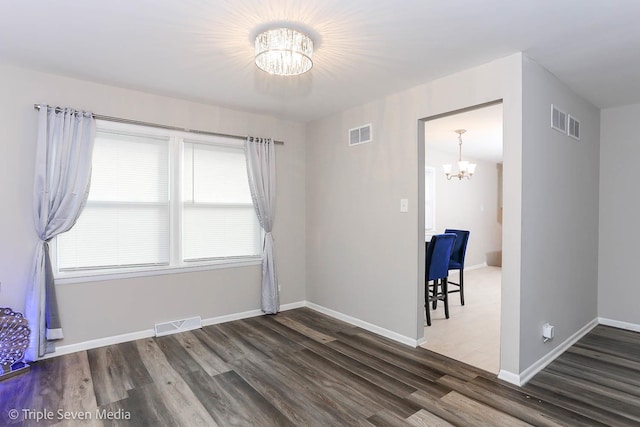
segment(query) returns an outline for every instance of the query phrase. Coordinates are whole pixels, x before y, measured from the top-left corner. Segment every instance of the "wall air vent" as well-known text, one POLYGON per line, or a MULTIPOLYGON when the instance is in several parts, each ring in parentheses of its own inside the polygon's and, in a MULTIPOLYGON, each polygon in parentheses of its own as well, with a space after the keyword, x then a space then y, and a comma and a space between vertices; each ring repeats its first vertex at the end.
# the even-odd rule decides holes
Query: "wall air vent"
POLYGON ((371 124, 367 124, 362 126, 350 129, 348 134, 349 140, 349 146, 357 145, 370 142, 372 141, 372 128, 371 124))
POLYGON ((580 122, 574 117, 569 114, 568 119, 568 135, 573 138, 577 140, 580 140, 580 122))
POLYGON ((560 110, 552 104, 551 107, 551 127, 563 133, 567 134, 567 113, 560 110))
POLYGON ((201 316, 195 317, 155 324, 155 333, 157 337, 201 328, 202 327, 201 316))

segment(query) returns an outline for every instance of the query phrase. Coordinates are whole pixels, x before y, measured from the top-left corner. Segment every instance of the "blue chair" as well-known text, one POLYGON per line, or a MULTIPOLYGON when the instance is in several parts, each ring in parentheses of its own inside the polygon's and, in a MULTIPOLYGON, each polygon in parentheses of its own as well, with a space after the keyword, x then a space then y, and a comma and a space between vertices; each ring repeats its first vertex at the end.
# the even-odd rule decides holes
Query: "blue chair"
POLYGON ((449 285, 453 285, 458 287, 458 289, 449 290, 448 293, 455 293, 459 292, 460 294, 461 305, 465 305, 464 298, 464 267, 467 244, 470 236, 470 231, 453 229, 446 229, 444 233, 454 233, 457 237, 451 254, 451 258, 449 264, 449 270, 459 270, 459 283, 452 282, 448 282, 449 285))
POLYGON ((444 301, 445 317, 449 318, 447 283, 447 279, 451 254, 456 238, 456 234, 439 234, 433 236, 426 247, 425 282, 425 307, 427 323, 431 327, 430 303, 435 303, 439 300, 444 301))

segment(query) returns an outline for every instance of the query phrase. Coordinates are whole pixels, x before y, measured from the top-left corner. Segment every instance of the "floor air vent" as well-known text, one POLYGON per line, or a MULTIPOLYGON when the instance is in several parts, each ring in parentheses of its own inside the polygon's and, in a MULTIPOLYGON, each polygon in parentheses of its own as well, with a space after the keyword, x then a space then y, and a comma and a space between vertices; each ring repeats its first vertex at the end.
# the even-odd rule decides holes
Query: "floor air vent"
POLYGON ((184 319, 155 324, 155 336, 162 336, 191 330, 198 329, 202 327, 201 316, 184 319))

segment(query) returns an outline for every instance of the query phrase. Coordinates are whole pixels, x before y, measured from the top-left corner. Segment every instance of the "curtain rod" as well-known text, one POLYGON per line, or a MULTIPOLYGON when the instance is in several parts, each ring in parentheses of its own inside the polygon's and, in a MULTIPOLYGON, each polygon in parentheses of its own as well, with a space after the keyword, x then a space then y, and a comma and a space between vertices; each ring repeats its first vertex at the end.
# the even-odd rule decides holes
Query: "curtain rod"
MULTIPOLYGON (((120 123, 139 125, 147 126, 171 130, 189 132, 202 135, 217 136, 246 140, 248 136, 237 135, 190 129, 173 126, 140 121, 136 120, 93 114, 94 119, 120 123)), ((34 104, 34 109, 40 110, 42 106, 41 104, 34 104)), ((274 144, 284 145, 283 141, 274 140, 274 144)), ((62 111, 61 107, 56 107, 56 112, 62 111)))

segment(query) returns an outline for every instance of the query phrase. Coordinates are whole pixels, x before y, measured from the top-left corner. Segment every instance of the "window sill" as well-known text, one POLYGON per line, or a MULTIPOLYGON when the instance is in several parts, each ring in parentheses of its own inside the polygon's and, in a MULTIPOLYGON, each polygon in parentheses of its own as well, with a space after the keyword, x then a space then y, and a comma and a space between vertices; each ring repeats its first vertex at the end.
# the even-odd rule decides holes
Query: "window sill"
POLYGON ((251 257, 227 261, 221 261, 214 263, 188 265, 184 265, 179 267, 152 267, 141 269, 131 270, 127 269, 117 270, 111 270, 107 273, 86 272, 60 273, 55 277, 55 284, 60 285, 89 282, 115 280, 151 276, 178 274, 192 272, 259 265, 262 263, 261 258, 251 257))

